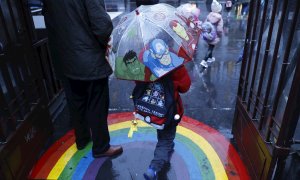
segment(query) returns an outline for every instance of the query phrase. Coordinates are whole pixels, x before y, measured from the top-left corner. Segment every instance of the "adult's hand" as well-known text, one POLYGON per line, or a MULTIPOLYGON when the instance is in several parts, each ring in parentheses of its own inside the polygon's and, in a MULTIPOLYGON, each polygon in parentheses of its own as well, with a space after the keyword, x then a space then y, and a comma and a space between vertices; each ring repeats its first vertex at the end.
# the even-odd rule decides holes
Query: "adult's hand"
POLYGON ((2 43, 1 41, 0 44, 0 54, 3 54, 4 48, 3 44, 2 43))
POLYGON ((110 61, 109 60, 109 54, 112 53, 112 44, 113 42, 112 37, 109 37, 109 40, 107 44, 106 51, 106 57, 105 55, 106 60, 110 61))

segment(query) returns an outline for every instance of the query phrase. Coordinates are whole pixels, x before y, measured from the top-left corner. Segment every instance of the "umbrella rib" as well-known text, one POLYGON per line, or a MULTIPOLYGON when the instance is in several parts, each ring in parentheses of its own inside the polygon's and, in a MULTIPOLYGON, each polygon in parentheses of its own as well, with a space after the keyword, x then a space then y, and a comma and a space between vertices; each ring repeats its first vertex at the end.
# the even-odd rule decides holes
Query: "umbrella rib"
MULTIPOLYGON (((146 20, 152 24, 153 25, 158 27, 164 31, 176 42, 179 47, 182 46, 182 42, 178 42, 177 38, 165 29, 165 28, 158 24, 154 22, 150 19, 148 18, 143 19, 146 20)), ((117 48, 116 51, 119 52, 119 49, 123 39, 125 37, 129 30, 131 25, 134 24, 135 21, 133 19, 127 26, 126 30, 123 32, 125 33, 123 33, 117 48)), ((133 18, 137 18, 138 26, 139 27, 142 38, 143 39, 144 39, 144 35, 141 25, 142 18, 141 20, 137 15, 133 18)), ((144 46, 145 48, 146 46, 146 45, 145 41, 142 41, 142 42, 144 46)), ((171 27, 170 29, 172 30, 171 27)), ((119 57, 119 54, 118 55, 119 57)))
POLYGON ((144 35, 142 30, 140 21, 141 21, 139 17, 138 19, 138 24, 139 22, 138 26, 140 30, 142 38, 142 41, 145 49, 146 45, 143 39, 144 39, 144 35))
MULTIPOLYGON (((132 20, 128 25, 126 29, 122 35, 122 36, 119 42, 118 46, 116 50, 116 52, 119 52, 119 50, 119 48, 123 38, 124 38, 125 34, 129 31, 130 24, 131 26, 134 22, 134 20, 132 20)), ((136 18, 136 17, 137 16, 133 17, 136 18)), ((119 55, 119 53, 118 53, 118 57, 119 55)))

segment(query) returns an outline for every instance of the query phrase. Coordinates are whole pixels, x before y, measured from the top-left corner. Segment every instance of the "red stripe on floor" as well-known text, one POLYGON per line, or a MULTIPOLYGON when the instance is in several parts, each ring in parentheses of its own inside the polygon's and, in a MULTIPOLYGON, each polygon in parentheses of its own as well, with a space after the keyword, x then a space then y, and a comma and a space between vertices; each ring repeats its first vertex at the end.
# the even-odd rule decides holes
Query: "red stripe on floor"
POLYGON ((58 160, 67 149, 75 142, 74 131, 72 130, 65 135, 53 144, 43 155, 39 160, 35 166, 29 177, 31 179, 46 179, 48 175, 58 160))
POLYGON ((229 179, 241 179, 245 180, 250 179, 250 178, 244 164, 240 158, 239 154, 237 152, 230 142, 219 132, 216 130, 202 123, 185 116, 182 120, 180 124, 180 125, 190 129, 204 138, 210 143, 219 156, 224 166, 229 179), (197 126, 201 126, 201 128, 197 128, 197 126))

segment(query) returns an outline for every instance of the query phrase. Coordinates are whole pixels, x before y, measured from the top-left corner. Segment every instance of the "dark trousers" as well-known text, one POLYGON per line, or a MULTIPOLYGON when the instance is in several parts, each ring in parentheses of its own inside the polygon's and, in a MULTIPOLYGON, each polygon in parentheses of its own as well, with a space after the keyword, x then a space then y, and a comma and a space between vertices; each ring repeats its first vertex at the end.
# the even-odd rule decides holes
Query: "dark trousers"
POLYGON ((215 46, 210 44, 208 44, 208 50, 204 59, 206 61, 209 59, 207 58, 212 58, 212 56, 213 50, 215 46))
POLYGON ((68 104, 70 111, 70 115, 73 126, 75 131, 76 143, 81 144, 92 138, 93 144, 92 149, 93 153, 100 153, 104 152, 108 150, 110 146, 110 138, 108 128, 107 120, 109 104, 109 95, 108 78, 101 79, 97 80, 86 81, 78 80, 73 80, 68 78, 63 81, 68 104))
POLYGON ((161 171, 164 166, 169 163, 170 163, 171 156, 174 151, 174 140, 176 133, 176 126, 169 127, 171 128, 161 130, 157 130, 157 137, 158 141, 154 152, 154 157, 152 161, 151 162, 150 167, 154 168, 157 172, 161 171))

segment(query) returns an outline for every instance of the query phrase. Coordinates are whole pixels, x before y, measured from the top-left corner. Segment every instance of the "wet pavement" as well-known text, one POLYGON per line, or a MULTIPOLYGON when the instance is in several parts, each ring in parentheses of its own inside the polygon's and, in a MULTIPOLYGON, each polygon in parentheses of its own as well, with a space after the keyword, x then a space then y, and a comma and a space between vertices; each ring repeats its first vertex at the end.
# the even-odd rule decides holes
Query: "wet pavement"
MULTIPOLYGON (((200 65, 201 61, 204 57, 208 47, 206 42, 201 39, 199 41, 198 47, 193 61, 186 64, 190 76, 192 81, 192 85, 189 91, 182 95, 185 111, 185 115, 200 121, 218 130, 226 136, 226 137, 231 138, 231 128, 234 112, 241 62, 240 64, 236 64, 238 57, 243 46, 246 27, 246 20, 237 20, 234 9, 230 12, 229 18, 227 12, 223 12, 224 27, 225 31, 221 40, 216 46, 212 55, 216 58, 216 61, 210 64, 206 70, 202 72, 200 65)), ((111 94, 110 112, 124 112, 133 110, 133 104, 131 99, 129 99, 134 86, 133 82, 116 79, 113 75, 110 79, 110 90, 111 94)), ((200 20, 203 21, 208 13, 207 6, 203 1, 197 4, 201 11, 200 20)), ((118 23, 118 18, 114 19, 114 24, 118 23)))

